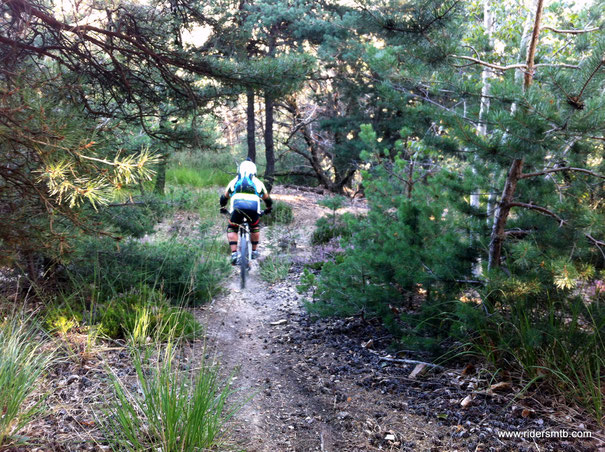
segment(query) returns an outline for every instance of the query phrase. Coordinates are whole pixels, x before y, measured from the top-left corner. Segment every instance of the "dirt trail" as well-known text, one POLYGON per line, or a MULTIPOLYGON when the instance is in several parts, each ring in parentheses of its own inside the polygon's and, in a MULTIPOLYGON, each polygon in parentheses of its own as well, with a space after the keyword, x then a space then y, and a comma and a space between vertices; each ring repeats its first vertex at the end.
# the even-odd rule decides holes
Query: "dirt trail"
MULTIPOLYGON (((381 360, 387 353, 391 337, 379 326, 353 318, 312 322, 305 313, 296 287, 303 265, 294 265, 285 281, 270 285, 260 278, 258 265, 255 261, 246 290, 239 290, 239 277, 234 269, 227 291, 209 304, 194 310, 198 320, 207 327, 206 345, 210 353, 217 356, 225 375, 235 372, 235 386, 242 400, 252 397, 238 413, 233 423, 233 437, 236 446, 251 452, 321 451, 340 452, 388 450, 392 451, 517 450, 595 450, 596 444, 563 441, 537 443, 533 440, 500 440, 495 433, 499 429, 524 429, 554 427, 558 423, 536 418, 523 419, 503 398, 478 397, 470 408, 461 409, 460 404, 478 379, 463 376, 459 368, 413 380, 408 377, 414 366, 387 363, 381 360), (369 338, 374 345, 368 346, 369 338)), ((328 212, 316 204, 319 195, 278 188, 273 196, 293 205, 296 221, 286 229, 293 233, 267 239, 267 229, 263 233, 262 252, 267 255, 271 242, 297 243, 290 253, 301 263, 315 252, 309 240, 316 219, 328 212)), ((355 202, 348 205, 349 210, 358 211, 363 207, 355 202)))
MULTIPOLYGON (((215 352, 226 374, 234 372, 236 376, 235 385, 242 398, 251 397, 237 415, 234 434, 237 442, 248 451, 335 450, 331 448, 332 439, 329 425, 322 421, 322 415, 326 410, 321 401, 303 391, 289 365, 276 347, 275 341, 284 325, 301 312, 300 300, 294 286, 286 282, 270 286, 259 277, 259 263, 254 261, 246 289, 239 289, 238 269, 234 269, 226 293, 195 312, 198 318, 207 328, 207 346, 215 352), (313 427, 304 431, 296 430, 300 418, 313 427)), ((273 198, 291 203, 295 210, 295 223, 287 228, 292 233, 286 233, 288 242, 296 246, 289 252, 300 256, 310 252, 309 237, 314 221, 324 213, 313 200, 316 196, 305 194, 274 193, 273 198)), ((262 250, 264 258, 270 252, 265 233, 262 250)), ((279 238, 273 237, 273 241, 284 240, 284 234, 279 238)))
MULTIPOLYGON (((417 427, 423 423, 419 417, 409 414, 393 423, 398 430, 397 436, 374 426, 370 420, 376 414, 371 411, 377 407, 374 391, 366 391, 356 386, 354 378, 346 383, 326 369, 315 369, 309 364, 319 359, 330 360, 329 353, 324 351, 317 356, 317 339, 311 339, 315 344, 295 344, 292 340, 294 331, 307 335, 300 321, 305 316, 300 297, 296 290, 298 276, 295 268, 285 281, 272 285, 268 284, 259 277, 258 263, 254 263, 246 289, 240 291, 237 270, 233 272, 226 293, 207 305, 196 310, 196 316, 207 328, 207 347, 216 354, 226 375, 236 371, 235 386, 243 398, 252 397, 236 416, 233 431, 236 444, 250 452, 307 451, 360 451, 385 449, 372 446, 369 441, 373 439, 381 443, 387 438, 389 449, 396 450, 403 445, 397 439, 404 435, 416 440, 415 446, 422 445, 429 436, 417 427), (360 435, 360 428, 365 428, 366 433, 360 435)), ((286 236, 272 237, 273 242, 284 242, 297 244, 289 252, 299 260, 308 258, 313 251, 309 241, 316 219, 329 212, 317 204, 318 195, 279 188, 271 195, 277 200, 287 201, 294 208, 295 222, 287 228, 286 236)), ((364 208, 359 204, 351 203, 346 209, 353 212, 364 208)), ((265 234, 263 251, 266 256, 269 245, 265 234)))

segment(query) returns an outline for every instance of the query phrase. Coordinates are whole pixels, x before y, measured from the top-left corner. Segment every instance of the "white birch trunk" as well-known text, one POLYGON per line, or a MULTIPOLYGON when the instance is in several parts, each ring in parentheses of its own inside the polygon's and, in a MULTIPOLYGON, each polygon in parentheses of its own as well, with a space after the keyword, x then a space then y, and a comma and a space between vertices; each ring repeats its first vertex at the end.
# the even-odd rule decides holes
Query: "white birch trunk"
MULTIPOLYGON (((536 10, 538 0, 525 1, 527 3, 531 3, 531 5, 528 9, 523 26, 519 51, 517 59, 517 63, 522 63, 526 61, 528 45, 531 37, 532 26, 532 22, 534 19, 534 11, 536 10)), ((497 194, 493 193, 490 193, 488 199, 486 211, 488 225, 493 226, 494 219, 498 214, 497 194)), ((520 85, 524 84, 523 83, 524 72, 520 69, 515 69, 515 81, 520 85)), ((517 108, 517 104, 513 103, 511 107, 511 115, 513 115, 517 108)), ((495 181, 495 176, 491 179, 495 181)))
MULTIPOLYGON (((483 136, 487 136, 487 124, 485 118, 489 110, 490 104, 489 94, 490 90, 490 79, 493 73, 492 69, 485 66, 482 72, 482 83, 479 118, 476 130, 479 135, 483 136)), ((484 10, 483 23, 485 32, 488 37, 490 47, 493 47, 493 17, 491 13, 489 0, 484 0, 484 10)), ((480 193, 471 193, 470 200, 470 206, 479 209, 480 205, 480 193)), ((481 259, 478 259, 473 268, 473 274, 479 277, 482 273, 482 264, 481 259)), ((473 173, 476 173, 475 169, 473 167, 473 173)))

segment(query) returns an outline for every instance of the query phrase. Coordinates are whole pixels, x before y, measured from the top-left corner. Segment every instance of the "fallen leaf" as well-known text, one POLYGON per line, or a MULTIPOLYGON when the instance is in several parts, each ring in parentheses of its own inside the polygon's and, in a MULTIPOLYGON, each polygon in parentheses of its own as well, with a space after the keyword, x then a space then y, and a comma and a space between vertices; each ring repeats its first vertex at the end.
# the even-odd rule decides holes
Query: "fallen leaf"
POLYGON ((461 373, 462 376, 465 376, 473 374, 475 371, 475 365, 471 363, 470 363, 465 366, 461 373))
POLYGON ((470 394, 469 394, 462 400, 460 404, 463 408, 467 408, 468 407, 472 404, 473 398, 474 397, 470 394))
POLYGON ((362 342, 362 344, 361 344, 363 348, 368 349, 373 347, 374 343, 373 339, 370 339, 366 342, 362 342))
POLYGON ((498 392, 499 391, 503 391, 511 389, 512 385, 511 382, 507 381, 503 381, 492 385, 490 387, 490 391, 498 392))
POLYGON ((409 378, 414 379, 419 376, 420 376, 425 373, 427 369, 427 365, 423 363, 419 363, 421 364, 417 364, 413 371, 410 373, 409 378))

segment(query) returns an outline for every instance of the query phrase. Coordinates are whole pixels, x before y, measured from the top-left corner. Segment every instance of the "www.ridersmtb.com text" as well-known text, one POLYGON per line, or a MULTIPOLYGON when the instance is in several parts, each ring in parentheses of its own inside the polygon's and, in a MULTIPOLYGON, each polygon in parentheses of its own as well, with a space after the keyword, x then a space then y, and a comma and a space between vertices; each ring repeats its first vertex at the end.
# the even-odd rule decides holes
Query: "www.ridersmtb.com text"
POLYGON ((592 432, 588 431, 580 431, 558 430, 554 431, 546 430, 526 430, 524 431, 498 431, 497 434, 499 438, 528 438, 535 439, 546 438, 544 439, 553 438, 592 438, 592 432))

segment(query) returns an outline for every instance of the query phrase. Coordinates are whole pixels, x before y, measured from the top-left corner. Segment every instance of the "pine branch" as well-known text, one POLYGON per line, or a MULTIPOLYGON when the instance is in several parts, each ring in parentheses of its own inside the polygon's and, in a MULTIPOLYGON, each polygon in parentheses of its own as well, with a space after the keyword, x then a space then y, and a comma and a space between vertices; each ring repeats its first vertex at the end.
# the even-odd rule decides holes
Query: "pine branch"
POLYGON ((586 169, 581 168, 569 167, 563 167, 559 168, 556 168, 544 170, 539 172, 522 174, 519 179, 524 179, 538 176, 552 173, 556 172, 567 171, 572 171, 584 173, 596 177, 600 178, 605 179, 605 175, 602 175, 586 169))
POLYGON ((602 66, 605 65, 605 57, 603 57, 603 58, 597 66, 593 71, 584 84, 580 92, 577 96, 578 101, 582 96, 586 88, 595 75, 596 75, 602 66))
MULTIPOLYGON (((487 62, 477 58, 461 55, 451 55, 451 57, 465 60, 470 61, 475 64, 477 64, 496 70, 505 72, 506 71, 514 69, 522 69, 527 70, 529 64, 525 63, 522 63, 504 66, 487 62)), ((546 63, 540 63, 532 66, 533 68, 540 67, 553 67, 575 69, 579 69, 579 65, 575 65, 560 63, 562 64, 546 63)))
POLYGON ((491 63, 472 57, 461 55, 450 55, 454 58, 456 58, 470 61, 476 64, 479 64, 486 67, 497 70, 502 71, 507 71, 513 69, 523 69, 528 66, 525 64, 518 64, 503 66, 491 63))
POLYGON ((596 27, 582 30, 570 29, 564 30, 566 29, 557 29, 553 27, 547 26, 542 28, 543 30, 547 30, 560 34, 572 34, 576 35, 600 30, 600 28, 596 27))
POLYGON ((534 232, 534 230, 528 229, 530 230, 525 230, 517 228, 518 229, 514 229, 505 231, 505 235, 508 237, 524 237, 534 232))
POLYGON ((556 219, 561 225, 567 224, 567 221, 562 218, 555 213, 548 209, 541 206, 536 205, 529 203, 513 202, 509 202, 507 206, 514 207, 520 207, 532 210, 535 210, 546 215, 556 219))
MULTIPOLYGON (((539 212, 551 217, 555 219, 559 222, 561 226, 568 224, 568 221, 563 219, 555 213, 548 209, 541 206, 526 203, 516 202, 510 202, 507 206, 514 207, 520 207, 538 211, 539 212)), ((589 233, 582 233, 587 238, 596 246, 600 249, 601 246, 605 246, 605 241, 602 241, 595 238, 589 233)))
POLYGON ((299 171, 295 170, 287 170, 289 171, 278 172, 274 173, 274 176, 300 176, 311 177, 316 178, 317 176, 318 175, 312 172, 299 171))

